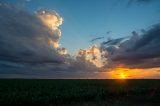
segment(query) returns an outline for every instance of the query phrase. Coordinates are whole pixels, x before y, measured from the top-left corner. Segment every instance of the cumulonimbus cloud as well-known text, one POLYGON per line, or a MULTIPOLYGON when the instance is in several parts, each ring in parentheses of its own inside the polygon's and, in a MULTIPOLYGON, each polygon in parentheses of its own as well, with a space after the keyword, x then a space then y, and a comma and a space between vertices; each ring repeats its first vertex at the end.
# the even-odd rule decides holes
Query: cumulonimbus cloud
POLYGON ((40 19, 38 19, 37 14, 30 14, 24 10, 15 6, 14 6, 6 4, 0 6, 0 14, 1 12, 0 21, 0 30, 1 28, 0 35, 0 52, 0 59, 5 61, 26 62, 47 62, 58 61, 62 61, 62 59, 58 54, 54 48, 49 44, 50 41, 55 42, 57 42, 59 38, 59 33, 46 27, 40 19))
POLYGON ((67 49, 63 47, 59 47, 59 40, 61 36, 61 32, 58 27, 62 24, 63 20, 55 11, 50 11, 45 9, 41 9, 32 14, 28 12, 23 8, 16 5, 4 4, 0 4, 0 14, 1 12, 0 19, 0 77, 19 77, 24 78, 22 77, 29 78, 76 78, 86 78, 91 75, 97 69, 94 65, 86 61, 81 61, 73 58, 67 53, 67 49))

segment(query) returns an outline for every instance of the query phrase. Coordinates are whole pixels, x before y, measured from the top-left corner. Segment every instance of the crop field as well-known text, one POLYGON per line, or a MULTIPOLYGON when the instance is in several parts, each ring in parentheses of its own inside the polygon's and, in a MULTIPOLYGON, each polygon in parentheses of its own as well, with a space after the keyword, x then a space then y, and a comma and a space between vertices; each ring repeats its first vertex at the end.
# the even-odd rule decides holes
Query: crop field
POLYGON ((65 79, 58 80, 58 79, 54 80, 40 79, 1 79, 0 82, 0 106, 10 105, 11 106, 15 105, 18 106, 144 106, 160 106, 160 80, 96 80, 92 80, 82 79, 84 80, 76 79, 73 80, 69 79, 65 80, 65 79))

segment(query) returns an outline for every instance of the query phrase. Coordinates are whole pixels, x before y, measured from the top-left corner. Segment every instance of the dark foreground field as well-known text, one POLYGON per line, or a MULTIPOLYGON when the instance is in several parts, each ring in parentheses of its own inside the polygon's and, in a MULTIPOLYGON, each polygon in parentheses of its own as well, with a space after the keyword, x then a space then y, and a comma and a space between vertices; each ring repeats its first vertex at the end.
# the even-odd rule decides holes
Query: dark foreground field
POLYGON ((1 79, 0 82, 0 106, 10 105, 33 106, 40 106, 38 105, 45 106, 98 106, 144 106, 142 105, 149 106, 160 106, 160 80, 38 80, 10 79, 1 79))

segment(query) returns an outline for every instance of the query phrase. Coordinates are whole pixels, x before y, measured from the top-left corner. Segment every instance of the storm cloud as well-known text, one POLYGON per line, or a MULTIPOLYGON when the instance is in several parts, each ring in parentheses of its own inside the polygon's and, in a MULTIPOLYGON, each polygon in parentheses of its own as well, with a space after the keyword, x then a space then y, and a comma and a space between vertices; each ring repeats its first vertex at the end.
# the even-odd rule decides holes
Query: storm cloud
POLYGON ((77 60, 73 58, 67 53, 67 49, 63 47, 59 47, 59 40, 61 36, 61 32, 58 27, 62 24, 63 20, 59 15, 59 14, 54 11, 52 11, 41 9, 32 14, 27 11, 23 8, 16 5, 5 4, 1 4, 0 7, 0 64, 0 77, 3 78, 17 77, 26 78, 74 78, 72 77, 83 78, 87 77, 93 73, 96 68, 90 62, 84 61, 80 58, 77 60), (86 74, 89 72, 91 74, 86 74))
POLYGON ((109 58, 113 61, 110 63, 115 65, 122 64, 123 64, 130 68, 149 68, 160 67, 160 30, 160 24, 156 24, 158 25, 153 25, 149 30, 144 32, 142 35, 138 35, 138 34, 134 32, 132 36, 128 39, 122 42, 116 42, 116 45, 114 42, 118 40, 116 39, 109 42, 113 42, 113 44, 111 45, 107 44, 107 45, 102 44, 102 48, 107 51, 107 54, 109 51, 110 55, 108 58, 109 58))
POLYGON ((0 19, 0 52, 0 60, 6 61, 21 62, 63 62, 63 59, 56 53, 55 49, 50 46, 49 44, 49 40, 51 40, 55 42, 59 39, 59 35, 53 30, 51 30, 47 27, 40 21, 36 15, 32 15, 28 13, 24 10, 15 6, 14 6, 6 4, 0 6, 0 14, 1 12, 0 19))

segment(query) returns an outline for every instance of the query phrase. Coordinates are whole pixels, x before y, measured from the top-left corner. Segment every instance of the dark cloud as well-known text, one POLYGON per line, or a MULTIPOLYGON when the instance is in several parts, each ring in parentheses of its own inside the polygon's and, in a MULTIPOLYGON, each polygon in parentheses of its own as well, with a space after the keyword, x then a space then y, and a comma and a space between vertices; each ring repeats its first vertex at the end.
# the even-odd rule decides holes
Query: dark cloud
POLYGON ((67 54, 67 50, 64 48, 59 48, 58 42, 61 35, 61 31, 57 27, 62 24, 63 19, 54 11, 42 10, 37 11, 34 15, 28 12, 23 8, 16 5, 5 4, 1 4, 0 7, 0 63, 0 77, 11 78, 11 77, 22 78, 71 78, 75 77, 80 78, 86 78, 92 75, 97 68, 88 62, 77 60, 72 58, 71 56, 67 54), (52 22, 53 25, 51 25, 47 22, 52 22))
POLYGON ((48 43, 48 40, 51 39, 54 41, 55 41, 59 38, 57 37, 58 35, 53 31, 52 31, 43 25, 41 21, 34 15, 32 15, 21 9, 15 6, 7 5, 8 4, 0 6, 0 14, 1 12, 0 19, 0 52, 0 60, 3 60, 17 62, 60 62, 64 60, 56 53, 55 49, 51 47, 48 43))
POLYGON ((109 58, 111 58, 113 64, 117 65, 118 64, 123 64, 127 66, 127 67, 134 68, 149 68, 160 67, 160 32, 160 24, 153 26, 152 28, 141 35, 139 35, 135 32, 131 33, 133 34, 131 38, 119 44, 118 48, 114 48, 111 46, 104 48, 109 52, 110 50, 114 50, 114 51, 109 58))

